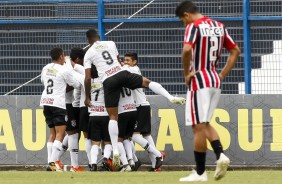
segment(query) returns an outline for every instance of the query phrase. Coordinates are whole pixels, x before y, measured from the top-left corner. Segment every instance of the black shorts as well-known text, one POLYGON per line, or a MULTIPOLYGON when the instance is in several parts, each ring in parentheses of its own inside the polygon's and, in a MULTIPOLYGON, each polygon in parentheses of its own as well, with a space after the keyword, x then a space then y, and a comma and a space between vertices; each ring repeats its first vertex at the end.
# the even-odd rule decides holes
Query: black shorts
POLYGON ((125 112, 118 115, 118 123, 119 133, 118 137, 123 138, 132 137, 133 132, 136 124, 136 119, 137 111, 133 111, 129 112, 125 112))
POLYGON ((50 106, 44 106, 43 109, 43 113, 45 117, 45 120, 49 128, 54 128, 56 126, 60 126, 67 125, 66 120, 65 122, 66 114, 66 110, 61 108, 50 106))
POLYGON ((120 96, 122 86, 123 87, 128 88, 132 90, 143 87, 142 86, 142 80, 143 82, 142 76, 137 74, 131 73, 128 71, 124 70, 106 79, 103 83, 104 92, 105 104, 106 107, 118 107, 119 98, 120 96))
POLYGON ((67 118, 67 126, 66 131, 78 131, 79 129, 79 122, 80 108, 78 107, 73 107, 72 104, 66 104, 67 118))
POLYGON ((79 131, 88 132, 89 120, 89 116, 88 107, 80 107, 80 111, 79 126, 79 131))
POLYGON ((89 127, 88 138, 92 140, 92 141, 96 141, 98 142, 102 140, 106 142, 110 142, 110 137, 108 128, 109 122, 109 116, 90 116, 89 121, 89 127))
POLYGON ((151 109, 149 105, 147 106, 141 106, 137 107, 137 116, 136 125, 134 129, 134 132, 140 132, 142 134, 150 134, 151 132, 151 109))

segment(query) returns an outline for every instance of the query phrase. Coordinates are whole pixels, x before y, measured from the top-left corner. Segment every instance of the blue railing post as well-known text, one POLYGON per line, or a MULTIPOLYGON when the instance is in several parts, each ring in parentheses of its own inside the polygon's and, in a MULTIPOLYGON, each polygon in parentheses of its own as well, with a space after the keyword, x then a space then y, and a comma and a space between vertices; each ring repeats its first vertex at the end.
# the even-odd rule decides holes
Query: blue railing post
POLYGON ((251 82, 251 46, 250 27, 249 23, 250 7, 250 1, 248 0, 244 0, 243 13, 243 18, 244 36, 244 65, 245 73, 244 71, 245 81, 245 92, 246 94, 250 94, 252 93, 251 82))
POLYGON ((103 20, 104 18, 104 0, 98 0, 98 30, 101 40, 105 40, 105 29, 103 20))

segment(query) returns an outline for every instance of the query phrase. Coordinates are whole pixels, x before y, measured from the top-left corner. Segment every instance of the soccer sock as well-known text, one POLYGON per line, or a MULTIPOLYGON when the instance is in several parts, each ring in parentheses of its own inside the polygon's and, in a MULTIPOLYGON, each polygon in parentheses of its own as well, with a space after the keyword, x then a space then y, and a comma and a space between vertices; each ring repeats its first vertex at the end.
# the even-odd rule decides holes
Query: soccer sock
MULTIPOLYGON (((156 160, 156 156, 154 154, 150 153, 149 152, 149 157, 151 161, 152 165, 152 168, 155 168, 156 160)), ((155 147, 155 144, 153 139, 151 135, 143 137, 150 143, 150 145, 155 147)))
POLYGON ((99 147, 96 145, 92 145, 91 152, 91 164, 97 164, 97 160, 99 151, 99 147))
POLYGON ((218 160, 220 156, 221 153, 223 153, 223 150, 220 140, 214 140, 216 141, 212 141, 211 144, 212 147, 216 156, 217 161, 218 160))
POLYGON ((60 141, 56 140, 55 140, 53 144, 51 158, 50 157, 50 162, 54 162, 58 160, 59 154, 62 148, 62 143, 60 141))
POLYGON ((147 140, 143 138, 140 134, 133 134, 132 138, 134 142, 138 143, 141 146, 146 150, 149 152, 154 154, 155 156, 160 157, 161 157, 161 152, 156 149, 155 147, 150 145, 147 140))
POLYGON ((124 147, 126 152, 127 158, 128 160, 132 160, 133 158, 133 153, 132 146, 129 140, 127 139, 126 138, 123 142, 124 147))
POLYGON ((108 159, 110 158, 112 151, 112 145, 110 144, 106 144, 104 147, 104 157, 108 159))
POLYGON ((48 159, 48 163, 50 163, 50 161, 52 153, 53 142, 47 142, 47 151, 48 159))
POLYGON ((133 141, 130 141, 130 142, 132 146, 133 157, 133 161, 136 162, 138 161, 138 159, 136 155, 136 153, 135 146, 133 141))
POLYGON ((119 134, 118 126, 117 122, 118 124, 118 122, 114 120, 110 120, 109 123, 108 127, 111 141, 113 149, 113 150, 117 150, 118 149, 117 144, 118 146, 118 132, 119 134))
POLYGON ((173 96, 170 94, 169 93, 167 90, 162 87, 162 85, 156 82, 151 81, 149 84, 149 89, 150 89, 155 93, 161 95, 165 97, 170 101, 173 99, 173 96))
POLYGON ((198 175, 202 175, 205 171, 205 166, 206 152, 200 152, 194 151, 194 153, 196 164, 196 170, 198 175))
POLYGON ((71 165, 76 168, 79 166, 78 161, 78 146, 79 148, 78 142, 78 138, 79 136, 77 132, 76 134, 70 135, 69 136, 69 143, 70 153, 71 161, 71 165))
POLYGON ((92 145, 92 140, 90 139, 85 138, 85 149, 87 156, 89 165, 90 163, 91 165, 91 152, 90 154, 92 145))
POLYGON ((124 147, 122 143, 123 142, 118 142, 118 150, 120 155, 120 159, 123 165, 128 165, 128 161, 126 155, 124 147))
POLYGON ((65 153, 68 148, 68 135, 65 135, 65 136, 62 143, 62 148, 59 154, 59 161, 61 157, 64 153, 65 153))

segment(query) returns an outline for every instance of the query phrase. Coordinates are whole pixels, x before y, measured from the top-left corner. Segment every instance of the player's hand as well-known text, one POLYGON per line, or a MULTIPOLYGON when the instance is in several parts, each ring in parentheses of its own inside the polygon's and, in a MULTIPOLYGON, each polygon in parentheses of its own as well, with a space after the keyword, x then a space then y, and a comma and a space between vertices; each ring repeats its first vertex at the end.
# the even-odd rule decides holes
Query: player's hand
POLYGON ((90 98, 87 98, 86 96, 85 102, 84 102, 87 107, 90 107, 91 106, 91 102, 90 98))
POLYGON ((185 81, 186 87, 189 87, 190 82, 193 77, 195 77, 195 76, 198 72, 199 71, 194 72, 196 71, 192 72, 190 72, 189 75, 185 76, 185 81))
POLYGON ((219 77, 222 82, 224 79, 225 78, 221 75, 223 74, 219 74, 219 77))

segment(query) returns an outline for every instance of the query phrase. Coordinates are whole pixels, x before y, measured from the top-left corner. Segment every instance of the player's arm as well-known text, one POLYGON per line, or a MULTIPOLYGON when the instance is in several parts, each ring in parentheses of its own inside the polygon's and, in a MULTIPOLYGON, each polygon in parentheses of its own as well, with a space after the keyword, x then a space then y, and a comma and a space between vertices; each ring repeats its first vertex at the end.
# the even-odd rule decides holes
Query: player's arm
POLYGON ((85 101, 85 105, 89 107, 90 105, 90 100, 91 102, 90 98, 91 84, 91 68, 86 68, 85 71, 85 82, 84 80, 85 86, 85 92, 86 96, 85 101))
POLYGON ((226 76, 227 76, 234 66, 240 54, 240 50, 238 46, 235 46, 235 47, 229 50, 229 54, 230 53, 226 63, 224 67, 220 73, 219 76, 222 81, 226 76))
POLYGON ((229 56, 226 63, 224 67, 220 73, 219 76, 222 81, 226 76, 227 76, 234 66, 240 54, 240 50, 236 43, 235 43, 231 37, 228 33, 227 29, 224 29, 225 34, 224 37, 224 41, 223 45, 229 52, 229 56))

